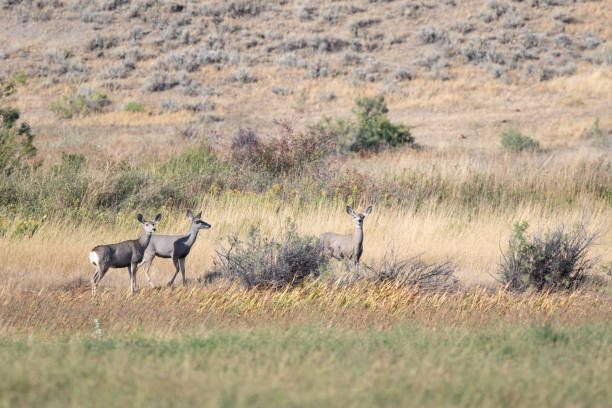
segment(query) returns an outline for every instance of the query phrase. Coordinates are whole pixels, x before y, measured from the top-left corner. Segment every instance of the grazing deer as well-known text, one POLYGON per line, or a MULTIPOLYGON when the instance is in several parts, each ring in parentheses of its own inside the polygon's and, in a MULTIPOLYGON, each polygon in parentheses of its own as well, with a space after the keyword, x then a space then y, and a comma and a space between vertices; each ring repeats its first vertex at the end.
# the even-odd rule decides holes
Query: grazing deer
POLYGON ((371 213, 372 206, 368 207, 363 214, 356 214, 351 207, 347 205, 346 211, 355 220, 355 233, 347 235, 338 234, 331 232, 327 232, 321 235, 321 239, 323 243, 325 253, 330 256, 337 259, 344 259, 348 270, 349 266, 348 261, 353 259, 356 273, 359 268, 359 262, 363 249, 363 222, 365 217, 371 213))
POLYGON ((164 258, 172 258, 176 270, 174 275, 168 283, 168 287, 172 285, 179 271, 181 270, 183 285, 186 285, 185 270, 185 260, 196 240, 199 230, 211 228, 211 225, 201 219, 201 212, 195 216, 192 214, 191 210, 187 210, 186 214, 191 220, 190 229, 186 235, 157 235, 153 236, 140 265, 146 264, 145 273, 152 288, 155 288, 149 274, 149 270, 153 261, 156 256, 164 258))
POLYGON ((138 263, 142 261, 145 251, 151 239, 152 233, 155 232, 155 225, 161 218, 162 214, 157 214, 156 218, 152 221, 145 221, 140 212, 136 217, 143 227, 143 234, 137 239, 124 241, 119 243, 95 246, 89 255, 90 262, 95 266, 95 272, 92 278, 92 293, 95 294, 98 283, 106 273, 109 268, 122 268, 127 267, 130 275, 130 291, 133 295, 135 287, 136 273, 138 267, 138 263))

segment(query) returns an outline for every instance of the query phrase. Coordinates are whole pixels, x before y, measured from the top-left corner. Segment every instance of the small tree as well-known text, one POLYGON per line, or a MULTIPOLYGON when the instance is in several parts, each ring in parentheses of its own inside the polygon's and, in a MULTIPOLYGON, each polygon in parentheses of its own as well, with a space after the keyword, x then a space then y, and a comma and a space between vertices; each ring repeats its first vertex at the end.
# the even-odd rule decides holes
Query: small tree
POLYGON ((388 110, 383 95, 371 98, 365 97, 356 99, 356 107, 353 111, 356 119, 337 119, 325 118, 320 122, 309 127, 311 131, 320 135, 329 140, 335 140, 342 151, 364 152, 371 151, 376 152, 386 147, 394 148, 404 145, 416 147, 415 141, 411 134, 409 127, 402 124, 392 124, 387 117, 388 110))
POLYGON ((377 151, 383 146, 396 147, 406 144, 414 144, 414 139, 411 135, 410 130, 407 126, 400 124, 392 124, 387 117, 388 109, 383 96, 381 95, 373 98, 357 98, 356 102, 357 106, 355 112, 357 119, 354 130, 354 139, 350 149, 353 151, 377 151))
MULTIPOLYGON (((20 115, 17 109, 9 107, 0 107, 0 171, 5 175, 7 175, 17 168, 21 167, 24 160, 35 156, 36 152, 32 130, 28 123, 24 121, 18 123, 20 115)), ((25 84, 25 77, 18 74, 15 78, 9 79, 0 78, 0 99, 4 99, 14 93, 17 88, 17 83, 25 84)))

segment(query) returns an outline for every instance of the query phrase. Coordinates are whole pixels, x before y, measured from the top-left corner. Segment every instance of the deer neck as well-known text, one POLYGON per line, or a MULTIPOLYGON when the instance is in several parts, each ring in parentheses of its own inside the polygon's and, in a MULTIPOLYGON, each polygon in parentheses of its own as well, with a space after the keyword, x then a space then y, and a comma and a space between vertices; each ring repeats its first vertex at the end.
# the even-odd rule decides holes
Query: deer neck
POLYGON ((198 234, 199 230, 199 229, 196 224, 192 224, 188 233, 187 237, 188 237, 185 243, 186 245, 190 247, 194 244, 198 234))
POLYGON ((144 249, 147 247, 150 241, 152 234, 144 231, 143 232, 139 239, 138 238, 138 243, 141 248, 144 249))
POLYGON ((355 231, 353 235, 353 242, 356 248, 362 245, 363 239, 363 227, 358 225, 356 225, 356 227, 355 231))

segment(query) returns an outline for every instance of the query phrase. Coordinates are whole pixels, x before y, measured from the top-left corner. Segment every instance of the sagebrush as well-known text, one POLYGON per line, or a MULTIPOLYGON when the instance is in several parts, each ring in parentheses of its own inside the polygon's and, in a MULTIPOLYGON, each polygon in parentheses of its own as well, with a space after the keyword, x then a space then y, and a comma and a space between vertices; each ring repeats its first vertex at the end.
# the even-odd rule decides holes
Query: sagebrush
POLYGON ((229 280, 237 280, 248 288, 259 287, 281 288, 290 285, 296 285, 308 278, 319 276, 322 270, 327 266, 328 260, 323 254, 321 242, 317 238, 310 236, 302 236, 297 233, 295 224, 289 220, 283 232, 277 237, 262 236, 261 232, 253 226, 246 241, 241 240, 235 236, 228 237, 229 246, 217 248, 212 274, 229 280))
POLYGON ((400 258, 396 253, 386 254, 386 255, 375 264, 367 266, 367 271, 364 277, 367 280, 376 283, 391 283, 398 286, 408 285, 417 287, 421 289, 445 291, 456 289, 459 280, 454 275, 454 265, 451 261, 429 263, 424 261, 418 256, 400 258))
POLYGON ((526 232, 529 226, 527 222, 515 223, 507 251, 503 253, 499 272, 501 282, 511 290, 522 291, 532 288, 538 291, 549 290, 571 290, 580 287, 586 280, 587 274, 597 262, 597 258, 593 257, 589 252, 595 242, 597 234, 588 231, 586 225, 581 223, 571 228, 561 225, 550 231, 527 234, 526 232))

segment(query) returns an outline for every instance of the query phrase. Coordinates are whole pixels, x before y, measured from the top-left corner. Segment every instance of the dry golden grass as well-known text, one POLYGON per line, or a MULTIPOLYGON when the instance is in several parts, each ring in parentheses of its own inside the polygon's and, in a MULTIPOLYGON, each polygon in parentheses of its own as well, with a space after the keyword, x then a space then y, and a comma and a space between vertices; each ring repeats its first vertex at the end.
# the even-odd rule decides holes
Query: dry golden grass
POLYGON ((99 319, 109 332, 171 334, 181 331, 198 332, 226 327, 245 328, 271 324, 290 327, 316 325, 357 329, 372 328, 382 330, 410 322, 434 328, 501 326, 510 324, 551 323, 572 326, 608 322, 612 316, 612 303, 609 298, 587 293, 517 295, 500 290, 494 291, 479 288, 453 293, 439 293, 423 292, 411 287, 396 287, 392 284, 373 284, 361 283, 346 287, 315 280, 295 289, 280 291, 243 289, 232 285, 218 284, 205 286, 195 285, 190 288, 143 290, 133 296, 116 289, 103 290, 93 299, 87 287, 75 282, 39 291, 17 291, 4 287, 0 289, 0 301, 3 306, 0 310, 0 331, 3 335, 18 334, 32 334, 91 333, 94 319, 99 319))
MULTIPOLYGON (((422 255, 426 261, 452 260, 457 266, 456 274, 465 285, 477 283, 491 283, 514 222, 527 220, 534 230, 551 228, 560 224, 568 226, 587 220, 590 229, 600 232, 599 243, 593 250, 593 255, 600 255, 604 263, 612 261, 612 210, 605 203, 592 203, 585 199, 581 204, 562 209, 551 209, 537 204, 526 204, 514 209, 487 211, 472 214, 457 208, 432 208, 415 213, 413 209, 407 208, 376 206, 365 222, 365 231, 363 262, 370 264, 392 251, 402 256, 422 255)), ((116 242, 137 237, 141 231, 135 219, 128 218, 116 225, 74 225, 70 220, 46 222, 33 237, 12 241, 9 234, 0 240, 0 256, 4 261, 0 277, 6 286, 32 289, 61 284, 77 278, 89 279, 94 271, 88 260, 88 253, 95 245, 116 242)), ((329 204, 299 207, 276 200, 264 200, 258 195, 233 193, 206 200, 203 204, 203 219, 212 224, 212 229, 201 231, 194 247, 187 260, 187 276, 193 280, 211 270, 215 248, 229 235, 245 236, 252 225, 259 227, 264 235, 277 235, 283 226, 283 221, 289 217, 295 221, 300 233, 315 235, 328 231, 351 233, 354 227, 350 218, 344 211, 344 203, 337 206, 329 204)), ((184 215, 162 210, 164 217, 158 228, 158 234, 172 234, 187 233, 189 221, 184 215)), ((168 281, 174 271, 170 260, 156 259, 151 269, 154 282, 159 285, 168 281)), ((127 287, 128 275, 125 269, 117 270, 111 269, 102 282, 102 286, 127 287)), ((141 268, 138 275, 139 287, 146 286, 144 274, 141 268)), ((341 269, 342 263, 333 263, 341 269)))

